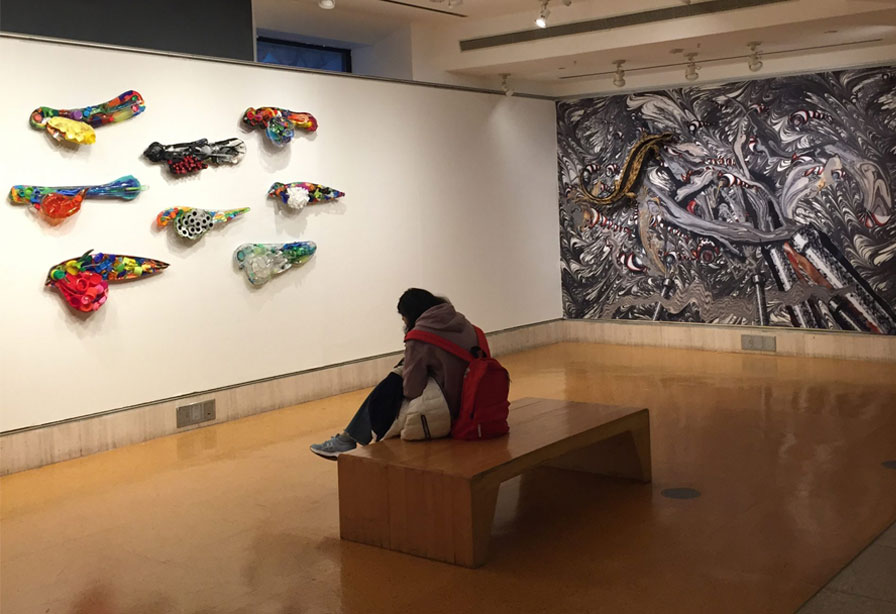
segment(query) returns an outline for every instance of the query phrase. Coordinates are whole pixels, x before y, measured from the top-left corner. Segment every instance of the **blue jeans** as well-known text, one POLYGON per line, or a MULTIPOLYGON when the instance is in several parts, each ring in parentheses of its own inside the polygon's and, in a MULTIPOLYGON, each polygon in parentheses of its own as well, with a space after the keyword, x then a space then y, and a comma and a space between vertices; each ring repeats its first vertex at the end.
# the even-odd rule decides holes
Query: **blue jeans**
POLYGON ((383 437, 393 423, 399 412, 403 397, 403 382, 402 377, 394 373, 390 373, 370 393, 345 429, 345 433, 349 435, 353 440, 362 445, 368 445, 373 439, 374 433, 378 439, 383 437))

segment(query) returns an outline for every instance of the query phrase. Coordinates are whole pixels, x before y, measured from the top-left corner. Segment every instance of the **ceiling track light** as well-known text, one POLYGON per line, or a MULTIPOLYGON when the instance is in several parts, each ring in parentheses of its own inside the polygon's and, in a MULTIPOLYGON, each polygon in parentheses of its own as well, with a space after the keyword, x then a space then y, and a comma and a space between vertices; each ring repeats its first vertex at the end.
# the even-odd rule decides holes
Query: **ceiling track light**
MULTIPOLYGON (((540 28, 547 28, 547 20, 550 14, 549 4, 550 0, 541 0, 539 14, 535 21, 535 25, 540 28)), ((567 7, 571 6, 573 0, 560 0, 563 5, 567 7)))
POLYGON ((750 42, 747 47, 752 51, 748 59, 748 67, 750 71, 757 72, 762 69, 763 65, 761 58, 762 53, 758 49, 762 42, 750 42))
POLYGON ((547 20, 550 14, 550 10, 548 7, 550 0, 542 0, 540 9, 539 14, 535 21, 535 25, 540 28, 547 28, 547 20))
POLYGON ((506 96, 511 97, 516 93, 510 86, 508 80, 511 74, 507 73, 500 74, 501 80, 501 88, 503 92, 506 96))
POLYGON ((323 9, 335 9, 335 0, 318 0, 318 6, 323 9))
POLYGON ((688 62, 685 71, 685 78, 689 81, 696 81, 699 77, 698 71, 699 67, 694 60, 698 53, 688 53, 684 55, 688 62))
POLYGON ((617 60, 613 62, 616 66, 615 77, 614 75, 613 84, 617 87, 623 87, 627 84, 624 77, 626 72, 622 69, 622 66, 625 62, 625 60, 617 60))

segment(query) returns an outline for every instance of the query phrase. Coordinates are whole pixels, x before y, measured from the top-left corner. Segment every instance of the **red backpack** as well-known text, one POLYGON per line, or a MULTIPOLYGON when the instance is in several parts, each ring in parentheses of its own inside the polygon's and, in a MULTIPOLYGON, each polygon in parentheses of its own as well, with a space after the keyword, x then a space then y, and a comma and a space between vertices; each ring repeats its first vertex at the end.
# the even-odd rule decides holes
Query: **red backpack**
POLYGON ((497 360, 491 358, 486 338, 481 329, 475 327, 479 345, 469 351, 433 333, 413 329, 405 336, 405 340, 416 340, 434 345, 468 362, 469 365, 464 377, 460 410, 457 418, 452 426, 451 434, 453 438, 470 440, 494 438, 508 433, 509 387, 509 373, 497 360))

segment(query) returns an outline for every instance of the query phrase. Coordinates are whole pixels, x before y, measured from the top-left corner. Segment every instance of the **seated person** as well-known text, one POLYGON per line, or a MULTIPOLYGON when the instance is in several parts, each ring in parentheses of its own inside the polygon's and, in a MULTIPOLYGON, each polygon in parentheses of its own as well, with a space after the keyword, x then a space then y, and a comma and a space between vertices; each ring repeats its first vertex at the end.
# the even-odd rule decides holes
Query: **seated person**
MULTIPOLYGON (((311 451, 322 457, 335 460, 339 454, 352 450, 359 444, 366 445, 372 442, 375 434, 378 440, 390 429, 398 414, 403 399, 414 399, 422 394, 429 378, 433 378, 443 393, 453 420, 457 417, 460 408, 463 380, 468 365, 464 360, 434 345, 409 339, 405 343, 402 376, 392 371, 369 395, 344 431, 324 442, 310 446, 311 451)), ((473 326, 446 298, 436 296, 424 289, 410 288, 401 295, 397 308, 405 326, 405 332, 417 329, 436 334, 464 348, 471 348, 477 345, 477 336, 473 326)))

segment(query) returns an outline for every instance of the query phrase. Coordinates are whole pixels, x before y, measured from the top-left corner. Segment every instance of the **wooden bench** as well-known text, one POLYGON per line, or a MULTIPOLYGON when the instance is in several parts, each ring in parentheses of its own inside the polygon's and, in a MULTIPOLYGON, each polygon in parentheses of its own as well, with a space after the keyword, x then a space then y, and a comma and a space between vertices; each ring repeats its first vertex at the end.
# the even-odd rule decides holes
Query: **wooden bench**
POLYGON ((539 465, 636 479, 647 483, 651 480, 649 417, 647 409, 529 398, 511 404, 509 435, 498 439, 471 442, 446 439, 427 442, 406 442, 396 438, 360 448, 338 457, 338 477, 341 538, 468 567, 477 567, 485 563, 499 484, 539 465))

